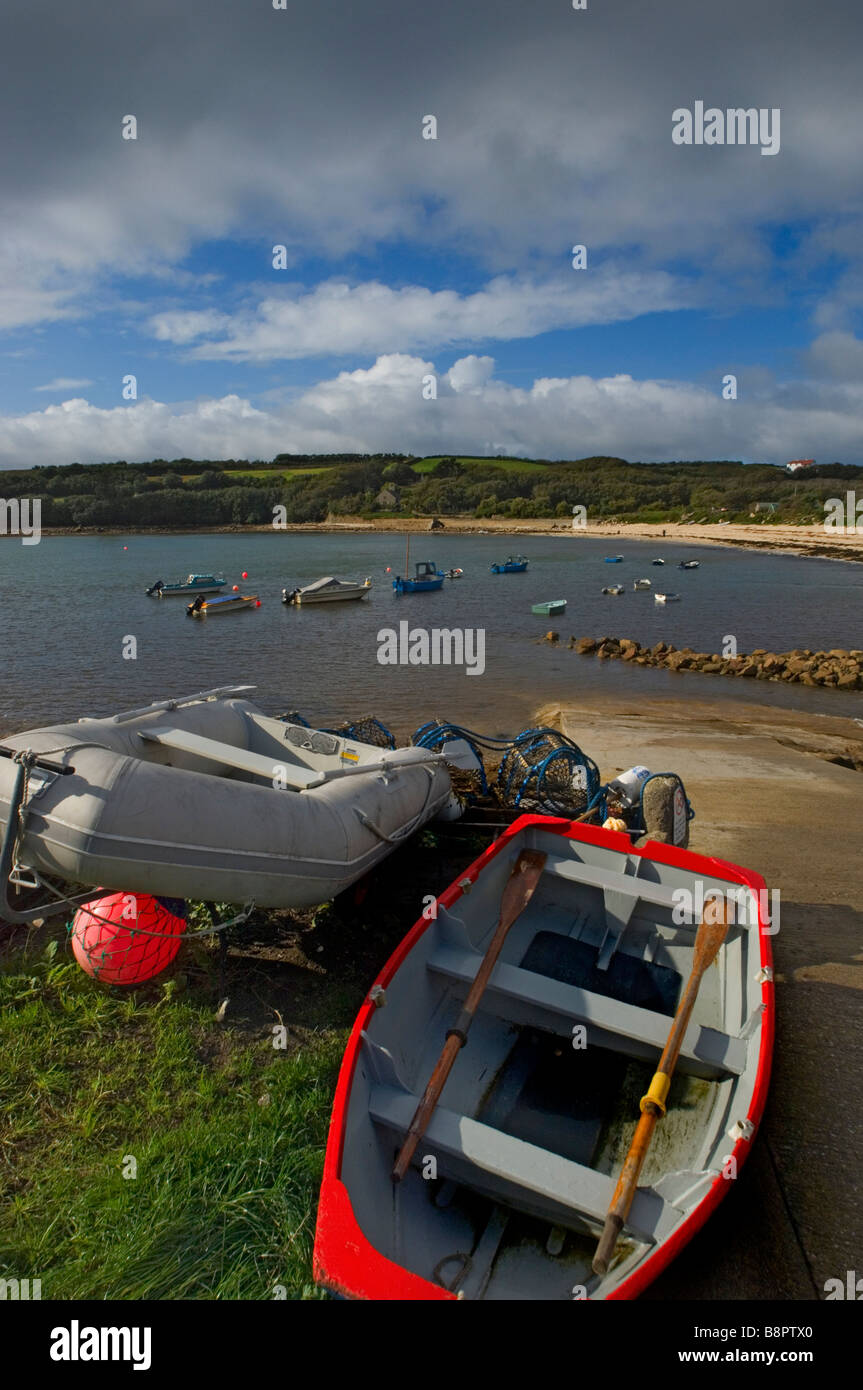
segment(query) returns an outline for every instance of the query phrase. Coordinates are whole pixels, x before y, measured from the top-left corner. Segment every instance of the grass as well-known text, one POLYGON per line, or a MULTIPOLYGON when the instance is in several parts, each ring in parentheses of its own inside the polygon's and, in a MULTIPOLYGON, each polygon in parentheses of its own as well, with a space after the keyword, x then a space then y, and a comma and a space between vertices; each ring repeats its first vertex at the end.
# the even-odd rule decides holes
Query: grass
POLYGON ((275 1051, 271 1028, 249 1032, 216 1023, 211 992, 204 981, 178 992, 176 976, 132 992, 98 986, 59 952, 54 938, 34 961, 16 952, 5 960, 0 978, 0 1130, 0 1277, 41 1278, 43 1299, 269 1299, 280 1285, 293 1299, 311 1295, 310 1257, 316 1204, 332 1091, 347 1032, 342 1027, 309 1034, 301 1047, 275 1051))
MULTIPOLYGON (((371 878, 361 905, 293 913, 257 913, 246 926, 232 929, 224 965, 213 937, 186 942, 171 968, 135 990, 98 983, 82 972, 71 954, 62 918, 37 930, 0 926, 0 1278, 41 1279, 43 1299, 304 1299, 322 1296, 312 1286, 311 1254, 324 1149, 335 1082, 348 1031, 366 990, 421 908, 423 892, 438 892, 465 868, 488 838, 425 833, 392 856, 371 878), (287 1047, 275 1049, 273 1025, 285 1026, 287 1047), (223 1022, 216 1022, 218 1005, 230 1001, 223 1022)), ((207 920, 196 905, 191 927, 207 920)))
MULTIPOLYGON (((458 456, 458 463, 470 467, 493 469, 505 472, 534 473, 546 471, 546 465, 532 461, 512 458, 486 458, 458 456)), ((424 458, 411 466, 416 474, 427 475, 435 472, 443 456, 424 458)))

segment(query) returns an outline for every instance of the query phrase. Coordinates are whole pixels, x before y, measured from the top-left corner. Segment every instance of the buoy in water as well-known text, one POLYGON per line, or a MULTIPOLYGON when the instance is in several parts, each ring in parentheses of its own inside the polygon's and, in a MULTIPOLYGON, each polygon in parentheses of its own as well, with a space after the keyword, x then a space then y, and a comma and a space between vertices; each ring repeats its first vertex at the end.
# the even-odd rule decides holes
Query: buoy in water
POLYGON ((236 593, 237 592, 239 591, 239 586, 235 584, 236 585, 232 586, 232 591, 236 593))
POLYGON ((72 929, 72 948, 77 961, 87 973, 105 983, 129 985, 141 983, 154 977, 167 967, 176 956, 186 927, 185 904, 182 900, 157 898, 147 894, 114 893, 91 900, 76 911, 72 929))
POLYGON ((244 571, 241 576, 244 580, 248 579, 248 572, 244 571))
POLYGON ((259 598, 256 602, 255 606, 258 607, 262 606, 261 605, 261 602, 259 598))

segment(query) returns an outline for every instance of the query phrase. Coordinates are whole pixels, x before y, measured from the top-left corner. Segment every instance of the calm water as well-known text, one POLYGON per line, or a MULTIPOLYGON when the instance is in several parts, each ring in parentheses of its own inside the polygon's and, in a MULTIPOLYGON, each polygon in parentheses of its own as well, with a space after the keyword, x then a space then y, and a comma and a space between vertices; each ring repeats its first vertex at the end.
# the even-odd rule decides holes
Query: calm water
POLYGON ((85 715, 100 715, 221 684, 256 684, 256 699, 271 712, 295 708, 323 724, 371 712, 400 730, 438 716, 488 732, 515 732, 545 700, 615 696, 741 700, 824 713, 863 715, 863 696, 766 683, 635 669, 536 644, 552 626, 562 637, 605 634, 718 651, 726 634, 735 634, 741 652, 757 647, 863 648, 863 566, 833 561, 675 544, 561 537, 528 537, 521 543, 531 563, 526 575, 493 576, 489 564, 506 558, 514 544, 509 538, 418 534, 412 541, 411 557, 464 568, 465 576, 432 594, 395 598, 386 569, 403 570, 405 540, 396 535, 269 535, 49 537, 30 548, 12 540, 0 544, 0 727, 8 731, 85 715), (377 632, 404 619, 416 626, 486 628, 486 674, 467 677, 463 668, 382 666, 377 662, 377 632), (262 599, 262 608, 198 622, 186 618, 184 599, 152 600, 142 591, 158 577, 170 581, 191 571, 220 573, 262 599), (280 600, 282 586, 307 583, 325 574, 375 581, 370 600, 329 607, 287 608, 280 600), (648 592, 632 592, 634 578, 681 594, 681 602, 662 609, 648 592), (568 600, 566 615, 552 620, 531 615, 530 604, 554 597, 568 600), (122 659, 125 636, 137 638, 137 660, 122 659), (601 596, 601 588, 615 582, 628 586, 621 598, 601 596), (678 559, 700 558, 698 571, 678 571, 678 559), (602 556, 623 551, 624 563, 606 566, 602 556), (649 564, 657 554, 666 558, 664 570, 649 564))

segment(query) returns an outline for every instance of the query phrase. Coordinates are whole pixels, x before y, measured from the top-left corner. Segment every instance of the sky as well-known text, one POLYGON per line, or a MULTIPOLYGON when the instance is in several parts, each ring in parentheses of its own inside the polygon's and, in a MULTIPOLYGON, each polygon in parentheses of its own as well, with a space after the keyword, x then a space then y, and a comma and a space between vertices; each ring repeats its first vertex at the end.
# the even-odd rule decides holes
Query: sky
POLYGON ((139 7, 94 0, 5 0, 0 97, 0 467, 158 458, 269 459, 278 453, 372 452, 506 454, 560 459, 609 454, 638 460, 727 459, 863 463, 863 82, 863 9, 856 0, 591 1, 580 11, 568 0, 313 0, 151 0, 139 7), (677 143, 673 135, 698 102, 723 114, 732 107, 765 112, 757 143, 677 143), (573 246, 586 247, 586 266, 573 268, 573 246))

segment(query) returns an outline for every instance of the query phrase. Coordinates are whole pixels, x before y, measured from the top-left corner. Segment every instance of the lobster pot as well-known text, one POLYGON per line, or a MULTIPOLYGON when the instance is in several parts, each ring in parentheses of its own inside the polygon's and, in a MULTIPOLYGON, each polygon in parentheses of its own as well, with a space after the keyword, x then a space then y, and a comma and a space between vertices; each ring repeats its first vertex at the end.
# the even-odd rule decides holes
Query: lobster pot
POLYGON ((540 731, 528 731, 516 739, 505 755, 499 767, 495 788, 497 798, 502 805, 545 814, 576 816, 585 812, 597 794, 600 783, 598 768, 591 758, 563 735, 553 730, 544 729, 540 731))

